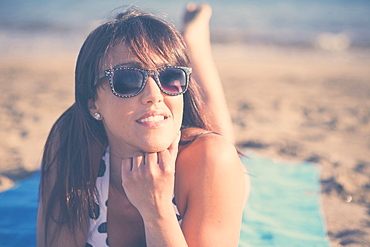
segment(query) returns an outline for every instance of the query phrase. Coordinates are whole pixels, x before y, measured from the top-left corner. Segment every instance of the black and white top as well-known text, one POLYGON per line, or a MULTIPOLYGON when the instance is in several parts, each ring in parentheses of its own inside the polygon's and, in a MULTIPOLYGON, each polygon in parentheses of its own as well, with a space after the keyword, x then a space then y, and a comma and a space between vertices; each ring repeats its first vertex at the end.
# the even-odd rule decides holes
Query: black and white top
MULTIPOLYGON (((109 246, 108 238, 107 233, 107 216, 108 200, 109 188, 110 166, 110 159, 109 146, 104 155, 103 155, 97 179, 96 184, 97 191, 98 195, 95 199, 96 201, 96 209, 94 213, 90 212, 89 232, 87 240, 86 247, 102 247, 109 246)), ((181 217, 175 203, 175 201, 173 198, 173 204, 176 215, 179 222, 181 225, 181 217)))

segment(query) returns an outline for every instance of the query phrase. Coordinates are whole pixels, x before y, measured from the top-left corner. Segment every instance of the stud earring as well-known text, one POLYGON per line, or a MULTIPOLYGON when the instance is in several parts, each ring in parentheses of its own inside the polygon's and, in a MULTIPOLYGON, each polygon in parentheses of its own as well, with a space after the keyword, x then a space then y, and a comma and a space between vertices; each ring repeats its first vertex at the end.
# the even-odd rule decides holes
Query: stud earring
POLYGON ((95 114, 94 112, 94 117, 96 120, 100 120, 101 118, 101 114, 97 112, 95 114))

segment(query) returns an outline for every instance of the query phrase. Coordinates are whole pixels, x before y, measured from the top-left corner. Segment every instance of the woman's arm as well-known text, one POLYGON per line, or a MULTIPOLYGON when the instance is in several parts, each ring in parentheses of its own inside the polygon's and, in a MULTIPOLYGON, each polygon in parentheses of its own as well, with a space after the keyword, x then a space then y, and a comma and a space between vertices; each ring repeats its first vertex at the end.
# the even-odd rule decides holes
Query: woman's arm
MULTIPOLYGON (((86 222, 82 222, 81 226, 86 226, 86 228, 82 229, 77 226, 74 232, 65 224, 61 225, 57 224, 50 216, 49 219, 49 223, 47 227, 47 238, 45 238, 46 208, 51 196, 52 190, 56 180, 56 169, 50 169, 48 173, 45 178, 46 183, 42 190, 39 204, 37 222, 37 246, 40 247, 48 246, 49 247, 59 247, 71 246, 69 247, 85 246, 86 242, 87 226, 86 222)), ((54 215, 59 215, 59 207, 55 207, 53 211, 54 215)), ((89 218, 84 217, 84 221, 89 218)))
POLYGON ((181 228, 178 222, 172 205, 175 171, 174 159, 177 153, 173 145, 167 150, 157 153, 136 154, 132 159, 124 159, 122 166, 122 176, 123 186, 130 201, 139 211, 143 219, 147 246, 194 246, 198 247, 219 246, 238 246, 243 207, 245 198, 246 183, 244 179, 244 171, 234 146, 222 136, 211 134, 200 137, 181 151, 177 157, 176 166, 176 181, 175 194, 177 206, 183 218, 181 228))
POLYGON ((86 232, 79 228, 76 229, 73 233, 68 226, 64 225, 60 226, 56 224, 53 220, 50 220, 50 223, 48 227, 48 231, 47 244, 45 241, 45 213, 43 203, 40 203, 39 205, 37 221, 37 246, 40 247, 48 246, 49 247, 66 247, 64 246, 76 247, 85 246, 86 242, 86 232))
POLYGON ((181 214, 183 215, 182 228, 183 233, 189 246, 236 246, 238 245, 245 195, 249 193, 249 181, 245 181, 245 177, 244 170, 234 146, 229 143, 225 138, 218 135, 208 134, 200 137, 180 153, 177 164, 176 173, 176 200, 181 214))
POLYGON ((145 230, 146 246, 163 247, 187 246, 185 239, 178 222, 172 203, 174 190, 175 170, 175 164, 178 151, 178 144, 180 137, 180 133, 167 150, 156 153, 136 153, 133 158, 127 158, 123 159, 121 169, 122 185, 130 202, 138 209, 143 219, 145 230))

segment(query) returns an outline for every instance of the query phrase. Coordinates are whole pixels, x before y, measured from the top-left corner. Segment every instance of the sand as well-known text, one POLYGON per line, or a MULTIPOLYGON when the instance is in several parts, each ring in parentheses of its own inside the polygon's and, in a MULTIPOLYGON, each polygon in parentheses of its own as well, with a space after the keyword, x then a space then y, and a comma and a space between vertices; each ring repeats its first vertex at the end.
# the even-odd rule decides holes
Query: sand
MULTIPOLYGON (((370 51, 356 50, 337 52, 322 51, 311 48, 283 48, 261 46, 231 45, 220 45, 214 45, 214 57, 224 84, 225 92, 233 120, 239 149, 247 148, 281 162, 285 160, 310 161, 318 164, 321 169, 322 200, 329 238, 333 246, 370 246, 370 77, 370 51)), ((74 101, 74 69, 77 52, 8 53, 0 58, 0 107, 0 190, 4 190, 12 186, 15 180, 24 178, 39 167, 44 142, 52 125, 57 118, 74 101)))

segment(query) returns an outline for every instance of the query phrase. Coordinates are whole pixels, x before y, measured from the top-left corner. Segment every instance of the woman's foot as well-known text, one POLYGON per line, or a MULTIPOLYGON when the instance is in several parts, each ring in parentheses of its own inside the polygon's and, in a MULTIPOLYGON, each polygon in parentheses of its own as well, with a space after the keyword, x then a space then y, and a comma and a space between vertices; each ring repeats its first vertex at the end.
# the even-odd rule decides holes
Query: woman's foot
POLYGON ((188 3, 186 7, 185 13, 183 19, 183 37, 189 49, 197 48, 206 48, 203 46, 210 46, 210 33, 209 24, 212 13, 212 10, 209 4, 204 4, 198 5, 194 3, 188 3))

